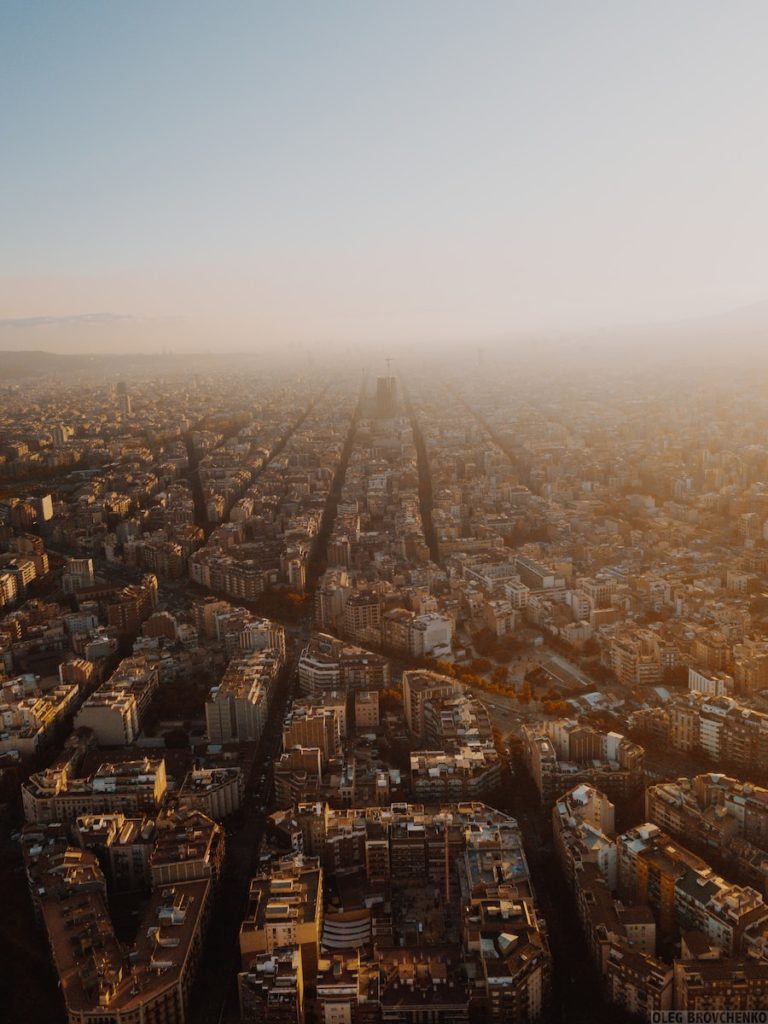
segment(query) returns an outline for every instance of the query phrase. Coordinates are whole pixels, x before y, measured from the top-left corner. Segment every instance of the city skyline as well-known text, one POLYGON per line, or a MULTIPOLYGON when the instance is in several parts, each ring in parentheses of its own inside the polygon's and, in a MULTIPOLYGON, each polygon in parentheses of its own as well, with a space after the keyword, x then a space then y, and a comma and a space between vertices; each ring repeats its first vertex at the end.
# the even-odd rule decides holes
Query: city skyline
POLYGON ((768 86, 766 2, 583 0, 389 0, 20 2, 0 4, 0 84, 3 125, 0 257, 0 1018, 10 1024, 670 1024, 750 1024, 768 1019, 768 144, 762 108, 768 86))

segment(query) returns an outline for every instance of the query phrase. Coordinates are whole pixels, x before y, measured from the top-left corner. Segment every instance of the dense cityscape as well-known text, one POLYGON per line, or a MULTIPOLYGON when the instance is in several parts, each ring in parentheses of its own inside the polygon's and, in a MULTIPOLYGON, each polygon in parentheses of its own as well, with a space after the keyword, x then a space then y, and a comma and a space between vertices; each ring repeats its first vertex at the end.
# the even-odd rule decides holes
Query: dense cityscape
POLYGON ((118 380, 109 359, 59 379, 17 367, 0 387, 0 670, 4 1000, 12 1020, 105 1024, 180 1022, 491 1022, 650 1019, 655 1010, 749 1009, 768 1004, 768 414, 763 386, 747 374, 660 383, 650 375, 533 374, 487 365, 480 351, 472 371, 437 376, 423 368, 302 372, 166 367, 154 373, 130 360, 118 380))
POLYGON ((0 1024, 768 1024, 768 174, 767 0, 482 0, 226 0, 8 0, 0 5, 2 136, 0 231, 0 1024))

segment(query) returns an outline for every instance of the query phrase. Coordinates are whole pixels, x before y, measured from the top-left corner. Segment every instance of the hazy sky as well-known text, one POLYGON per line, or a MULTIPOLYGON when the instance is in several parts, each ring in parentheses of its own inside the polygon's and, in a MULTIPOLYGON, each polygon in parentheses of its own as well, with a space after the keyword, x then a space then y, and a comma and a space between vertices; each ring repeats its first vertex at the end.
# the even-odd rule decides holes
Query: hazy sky
POLYGON ((503 336, 514 332, 698 316, 768 299, 768 3, 719 0, 538 0, 291 2, 8 0, 0 6, 0 87, 2 98, 0 221, 0 320, 110 312, 138 318, 134 321, 35 327, 0 323, 0 348, 42 343, 88 349, 125 342, 224 345, 367 341, 378 343, 503 336))

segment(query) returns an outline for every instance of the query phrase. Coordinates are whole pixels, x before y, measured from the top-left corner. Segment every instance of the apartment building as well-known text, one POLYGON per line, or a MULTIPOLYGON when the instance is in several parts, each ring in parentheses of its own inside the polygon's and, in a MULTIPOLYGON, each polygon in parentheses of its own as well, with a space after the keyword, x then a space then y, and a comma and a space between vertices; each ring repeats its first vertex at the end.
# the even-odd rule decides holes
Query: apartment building
POLYGON ((606 882, 610 891, 616 890, 618 881, 618 862, 616 846, 613 840, 615 815, 615 807, 604 793, 590 785, 581 784, 574 787, 555 801, 552 811, 553 836, 555 848, 563 871, 572 886, 577 874, 585 864, 594 864, 606 882))
POLYGON ((323 633, 314 633, 300 656, 298 666, 299 684, 302 694, 317 695, 330 691, 346 692, 351 689, 379 690, 389 685, 391 676, 389 661, 380 655, 323 633))
POLYGON ((619 837, 617 841, 620 889, 638 902, 650 904, 657 914, 660 932, 663 937, 672 937, 681 927, 701 930, 710 941, 727 955, 737 955, 743 952, 743 942, 746 931, 758 923, 768 922, 768 909, 759 893, 752 888, 730 884, 714 873, 706 862, 672 839, 655 825, 646 823, 619 837))
POLYGON ((591 726, 581 724, 573 720, 561 719, 556 721, 546 721, 522 727, 523 759, 544 803, 549 804, 579 782, 589 783, 606 792, 614 800, 632 795, 640 789, 644 780, 644 749, 616 732, 600 733, 591 726))
POLYGON ((177 802, 180 809, 198 810, 215 820, 221 820, 236 812, 240 808, 245 790, 245 779, 243 771, 240 767, 213 767, 211 768, 195 768, 186 775, 177 795, 177 802))
POLYGON ((345 717, 345 704, 339 704, 334 708, 321 703, 296 702, 283 723, 283 749, 287 751, 294 747, 310 747, 319 748, 324 766, 332 758, 336 757, 342 752, 342 728, 345 717))
MULTIPOLYGON (((258 955, 264 955, 268 941, 290 941, 285 954, 300 946, 294 937, 303 928, 301 952, 305 988, 316 983, 316 1007, 361 1024, 421 1020, 426 1008, 430 1021, 468 1023, 477 1016, 494 1024, 517 1024, 546 1017, 552 964, 547 940, 537 909, 519 830, 513 820, 481 803, 469 801, 428 808, 416 803, 334 810, 319 802, 301 805, 287 827, 301 837, 305 857, 279 862, 271 878, 263 876, 252 882, 252 900, 241 934, 244 972, 253 953, 244 944, 259 945, 258 955), (340 882, 356 882, 372 893, 396 892, 399 886, 438 886, 460 919, 460 937, 418 944, 391 946, 391 921, 376 900, 352 907, 329 908, 319 932, 322 949, 316 965, 307 960, 316 948, 319 911, 301 883, 302 864, 318 871, 306 855, 309 849, 316 851, 325 873, 340 882), (354 970, 341 950, 366 950, 354 970), (271 899, 280 900, 272 912, 258 909, 271 899), (390 935, 389 941, 375 942, 375 935, 390 935)), ((309 893, 320 892, 313 881, 309 893)))
POLYGON ((238 989, 240 1008, 240 1018, 243 1024, 301 1024, 304 1020, 304 990, 301 953, 297 947, 284 950, 257 954, 250 957, 247 969, 238 973, 238 989))
POLYGON ((429 804, 468 800, 483 800, 501 784, 501 766, 498 754, 491 743, 466 744, 449 753, 439 750, 414 750, 410 756, 411 791, 416 800, 429 804))
POLYGON ((246 652, 235 656, 230 660, 220 684, 211 688, 205 708, 207 733, 211 743, 244 742, 259 742, 267 719, 276 683, 283 665, 283 659, 278 650, 266 649, 246 652))
POLYGON ((714 849, 729 860, 744 879, 764 893, 768 890, 768 790, 721 774, 705 773, 691 779, 681 778, 674 782, 659 784, 646 789, 646 818, 666 832, 692 843, 699 849, 714 849))
POLYGON ((159 686, 160 674, 158 660, 146 655, 139 655, 123 659, 115 671, 86 701, 75 716, 75 727, 92 729, 98 745, 107 746, 131 745, 139 734, 141 722, 159 686))
POLYGON ((78 685, 63 683, 44 690, 39 687, 39 679, 33 675, 17 676, 0 684, 0 753, 14 753, 23 758, 32 758, 53 739, 56 730, 73 711, 79 692, 78 685))
POLYGON ((70 847, 63 855, 70 858, 67 871, 60 869, 61 854, 40 852, 28 869, 33 876, 42 920, 45 927, 69 1024, 137 1024, 183 1024, 187 1021, 192 986, 202 954, 204 934, 210 911, 211 882, 207 879, 177 883, 155 891, 139 925, 136 939, 128 951, 115 935, 105 897, 105 885, 98 885, 100 871, 91 852, 70 847))
POLYGON ((84 814, 107 814, 120 811, 128 816, 136 816, 139 812, 155 813, 162 805, 168 788, 164 759, 145 759, 121 762, 116 764, 104 763, 92 775, 80 778, 73 776, 68 765, 50 768, 33 774, 22 786, 22 800, 26 821, 32 823, 69 822, 84 814))
POLYGON ((425 711, 427 703, 439 698, 456 696, 462 693, 462 686, 452 678, 427 670, 412 670, 404 672, 402 678, 403 706, 406 723, 410 731, 417 740, 425 735, 426 727, 425 711))
POLYGON ((263 954, 293 948, 300 949, 302 973, 306 984, 313 984, 317 971, 323 916, 323 872, 317 859, 299 856, 283 860, 273 872, 256 876, 251 881, 247 908, 240 932, 239 942, 243 972, 248 973, 253 959, 263 954))

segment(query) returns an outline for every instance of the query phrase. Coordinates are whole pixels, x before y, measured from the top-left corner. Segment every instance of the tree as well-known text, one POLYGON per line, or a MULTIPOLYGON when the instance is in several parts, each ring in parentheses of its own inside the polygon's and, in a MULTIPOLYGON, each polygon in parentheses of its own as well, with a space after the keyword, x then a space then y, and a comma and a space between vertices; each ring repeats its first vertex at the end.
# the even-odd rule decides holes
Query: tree
POLYGON ((545 714, 560 717, 566 717, 570 711, 569 705, 564 700, 545 700, 542 701, 542 707, 545 714))
POLYGON ((470 668, 473 673, 483 675, 491 671, 492 665, 490 661, 486 658, 479 658, 473 660, 470 664, 470 668))
POLYGON ((381 707, 383 711, 396 711, 402 709, 403 699, 402 690, 398 688, 389 688, 381 691, 381 707))
POLYGON ((492 648, 496 641, 495 635, 489 628, 485 628, 472 635, 473 645, 480 655, 486 656, 491 653, 492 648))

